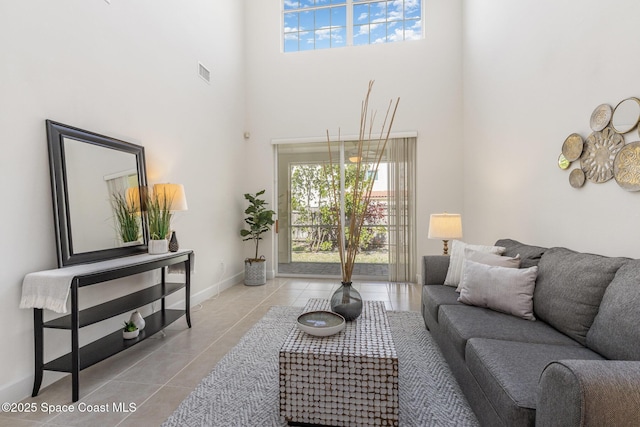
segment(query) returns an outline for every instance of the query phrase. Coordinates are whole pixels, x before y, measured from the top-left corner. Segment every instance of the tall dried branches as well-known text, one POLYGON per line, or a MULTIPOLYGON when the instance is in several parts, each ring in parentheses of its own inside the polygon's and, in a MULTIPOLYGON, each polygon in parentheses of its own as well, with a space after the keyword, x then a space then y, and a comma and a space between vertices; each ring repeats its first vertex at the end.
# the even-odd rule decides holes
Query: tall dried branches
POLYGON ((340 259, 343 282, 350 282, 359 248, 360 238, 366 216, 371 200, 373 185, 388 142, 400 99, 390 100, 379 135, 374 138, 374 124, 376 116, 376 111, 369 111, 369 99, 375 81, 371 80, 365 98, 362 102, 359 133, 356 145, 355 177, 352 185, 345 189, 345 193, 349 194, 352 206, 349 212, 345 214, 346 209, 342 201, 340 183, 344 178, 344 170, 338 162, 334 162, 331 147, 331 140, 327 129, 327 139, 329 154, 329 162, 324 165, 325 175, 330 182, 329 198, 333 209, 331 211, 337 226, 337 232, 339 239, 338 247, 340 259))

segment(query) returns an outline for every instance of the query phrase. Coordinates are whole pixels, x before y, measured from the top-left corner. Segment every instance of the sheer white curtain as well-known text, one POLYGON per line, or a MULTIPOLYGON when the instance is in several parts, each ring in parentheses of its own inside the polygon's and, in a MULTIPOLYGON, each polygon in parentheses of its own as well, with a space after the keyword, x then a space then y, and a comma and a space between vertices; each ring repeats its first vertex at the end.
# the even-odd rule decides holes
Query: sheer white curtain
POLYGON ((415 262, 416 257, 415 196, 415 161, 416 137, 390 139, 387 145, 387 154, 389 171, 388 190, 389 250, 389 280, 393 282, 411 282, 415 280, 417 269, 415 262))

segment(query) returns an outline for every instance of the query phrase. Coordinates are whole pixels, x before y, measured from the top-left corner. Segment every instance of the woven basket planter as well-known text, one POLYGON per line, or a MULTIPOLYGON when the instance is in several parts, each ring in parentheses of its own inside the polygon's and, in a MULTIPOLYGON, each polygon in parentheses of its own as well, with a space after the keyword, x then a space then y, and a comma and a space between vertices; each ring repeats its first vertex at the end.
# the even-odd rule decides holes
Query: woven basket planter
POLYGON ((255 260, 245 259, 245 265, 244 284, 248 286, 255 286, 262 285, 266 284, 266 259, 255 260))

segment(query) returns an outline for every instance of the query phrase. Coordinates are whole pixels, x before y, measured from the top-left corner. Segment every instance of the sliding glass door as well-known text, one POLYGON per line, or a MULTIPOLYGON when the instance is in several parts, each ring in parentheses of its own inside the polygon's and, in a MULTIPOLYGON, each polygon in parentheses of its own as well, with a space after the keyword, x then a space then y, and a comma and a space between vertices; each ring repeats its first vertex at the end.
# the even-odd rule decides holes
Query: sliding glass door
MULTIPOLYGON (((312 142, 308 143, 289 143, 277 145, 278 220, 278 275, 285 276, 341 277, 338 251, 339 237, 331 215, 328 182, 323 173, 324 165, 329 162, 329 150, 327 142, 312 142)), ((405 271, 408 257, 397 255, 407 250, 398 251, 389 245, 391 241, 405 245, 412 230, 407 231, 405 218, 399 222, 398 217, 411 212, 406 200, 408 193, 404 187, 397 187, 405 194, 398 202, 393 196, 399 193, 393 186, 399 181, 398 170, 402 170, 402 176, 407 174, 406 168, 391 164, 387 159, 398 157, 397 149, 390 149, 397 144, 391 142, 375 176, 371 202, 367 211, 354 273, 354 279, 407 281, 411 279, 398 276, 396 264, 400 261, 401 270, 405 271), (398 237, 400 228, 402 237, 398 237)), ((349 189, 350 181, 355 173, 354 143, 348 141, 331 143, 332 157, 334 161, 343 155, 345 172, 345 188, 349 189)), ((406 273, 415 276, 415 272, 409 271, 406 273)), ((345 208, 349 209, 348 198, 345 208)))

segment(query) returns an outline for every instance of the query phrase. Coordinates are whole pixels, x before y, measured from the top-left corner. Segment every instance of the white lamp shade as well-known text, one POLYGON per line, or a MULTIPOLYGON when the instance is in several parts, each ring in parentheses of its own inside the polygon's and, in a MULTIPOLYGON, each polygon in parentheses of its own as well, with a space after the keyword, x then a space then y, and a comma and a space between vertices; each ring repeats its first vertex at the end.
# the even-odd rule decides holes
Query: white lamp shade
POLYGON ((165 199, 170 203, 170 211, 184 211, 188 210, 185 192, 183 184, 173 184, 167 183, 165 184, 155 184, 153 188, 155 196, 156 196, 159 202, 164 203, 165 199))
POLYGON ((443 213, 441 214, 431 214, 430 218, 428 236, 429 239, 434 239, 449 240, 462 238, 461 214, 453 214, 443 213))

